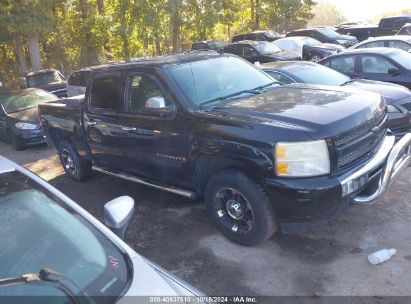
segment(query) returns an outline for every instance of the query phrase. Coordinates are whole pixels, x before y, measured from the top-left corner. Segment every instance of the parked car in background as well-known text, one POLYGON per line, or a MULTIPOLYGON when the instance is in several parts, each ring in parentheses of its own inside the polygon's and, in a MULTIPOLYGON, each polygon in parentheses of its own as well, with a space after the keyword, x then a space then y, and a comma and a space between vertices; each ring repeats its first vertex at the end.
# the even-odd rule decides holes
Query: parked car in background
POLYGON ((355 25, 357 26, 343 27, 336 30, 339 33, 343 35, 348 35, 356 37, 359 42, 363 41, 371 37, 375 37, 377 32, 378 26, 376 25, 355 25))
POLYGON ((385 17, 380 20, 377 31, 377 36, 381 36, 394 35, 407 23, 411 23, 411 15, 400 15, 402 16, 397 16, 385 17))
POLYGON ((59 97, 67 97, 67 84, 66 79, 59 71, 52 69, 48 69, 46 70, 42 70, 31 72, 26 75, 26 79, 27 87, 32 88, 37 88, 42 89, 51 93, 59 97))
POLYGON ((348 50, 342 53, 332 55, 320 61, 321 64, 331 68, 349 76, 352 78, 358 78, 389 82, 401 85, 411 89, 411 54, 402 50, 390 48, 367 48, 365 49, 358 49, 348 50))
POLYGON ((354 49, 364 48, 387 47, 392 48, 396 48, 409 52, 411 52, 411 36, 401 35, 394 35, 392 36, 383 36, 379 37, 371 38, 360 43, 352 47, 354 49))
POLYGON ((304 61, 282 61, 284 62, 269 63, 261 65, 262 69, 280 82, 285 84, 298 83, 303 83, 321 85, 339 86, 373 92, 380 94, 384 99, 387 104, 388 118, 387 127, 399 138, 410 131, 410 121, 411 115, 409 112, 411 109, 411 91, 402 86, 384 82, 359 79, 353 79, 345 75, 327 67, 316 63, 304 61))
POLYGON ((80 95, 85 93, 86 88, 90 73, 91 73, 91 68, 85 68, 72 72, 68 79, 67 84, 67 95, 68 97, 80 95))
POLYGON ((296 52, 282 50, 282 49, 271 43, 266 41, 241 41, 230 44, 224 47, 224 52, 234 54, 243 58, 251 62, 251 63, 258 62, 264 63, 267 62, 271 62, 287 60, 298 60, 302 57, 296 52))
POLYGON ((228 44, 223 41, 219 40, 213 40, 209 41, 206 41, 194 42, 191 49, 200 51, 213 50, 218 52, 222 52, 224 48, 224 47, 228 44))
POLYGON ((10 91, 1 96, 0 97, 0 137, 1 139, 12 143, 14 149, 20 150, 27 146, 45 143, 42 129, 40 125, 38 109, 38 104, 59 99, 55 95, 40 89, 29 88, 27 89, 23 89, 10 91))
POLYGON ((394 178, 407 167, 411 158, 408 154, 411 141, 411 134, 407 134, 395 144, 395 137, 386 130, 386 104, 379 94, 338 87, 320 87, 306 84, 281 86, 264 71, 236 56, 211 52, 192 52, 129 63, 108 65, 93 70, 85 97, 73 98, 40 105, 41 121, 50 144, 58 149, 61 162, 68 176, 75 180, 83 180, 93 170, 190 198, 203 197, 210 217, 218 229, 231 240, 244 245, 253 245, 267 240, 281 227, 283 231, 301 231, 344 211, 352 200, 365 204, 380 198, 394 178))
POLYGON ((313 38, 300 36, 293 37, 287 37, 279 39, 271 43, 277 46, 283 50, 296 52, 301 56, 303 60, 308 60, 316 62, 330 55, 340 52, 344 49, 341 45, 326 43, 322 43, 317 40, 313 38))
POLYGON ((104 205, 104 220, 107 227, 69 198, 42 179, 24 168, 0 156, 0 237, 2 244, 0 252, 0 296, 8 303, 27 303, 22 298, 26 297, 30 303, 118 303, 123 303, 122 298, 133 296, 200 296, 199 292, 173 275, 138 254, 122 240, 134 212, 134 201, 131 197, 123 196, 112 200, 104 205))
POLYGON ((294 30, 286 34, 286 37, 300 36, 304 36, 313 38, 323 43, 330 43, 340 45, 344 47, 349 47, 354 45, 358 43, 358 41, 356 37, 346 35, 342 35, 333 30, 329 28, 311 28, 307 29, 294 30))
POLYGON ((411 35, 411 23, 408 23, 404 25, 396 34, 397 35, 411 35))
POLYGON ((271 30, 259 30, 248 33, 233 36, 231 41, 234 42, 246 40, 261 41, 268 41, 270 42, 283 37, 279 34, 271 30))

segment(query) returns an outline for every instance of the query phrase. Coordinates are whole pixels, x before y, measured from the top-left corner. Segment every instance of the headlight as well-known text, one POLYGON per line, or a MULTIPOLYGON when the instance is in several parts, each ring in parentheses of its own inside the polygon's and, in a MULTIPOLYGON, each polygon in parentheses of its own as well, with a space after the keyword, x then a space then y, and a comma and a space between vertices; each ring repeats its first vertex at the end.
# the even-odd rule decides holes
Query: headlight
POLYGON ((37 125, 29 123, 19 122, 14 125, 19 129, 36 129, 37 127, 37 125))
POLYGON ((399 109, 392 105, 387 105, 387 112, 390 113, 400 113, 401 111, 399 109))
POLYGON ((318 176, 328 174, 330 173, 330 160, 327 145, 325 140, 319 140, 315 141, 293 142, 281 142, 277 143, 275 149, 276 170, 277 176, 299 177, 318 176))

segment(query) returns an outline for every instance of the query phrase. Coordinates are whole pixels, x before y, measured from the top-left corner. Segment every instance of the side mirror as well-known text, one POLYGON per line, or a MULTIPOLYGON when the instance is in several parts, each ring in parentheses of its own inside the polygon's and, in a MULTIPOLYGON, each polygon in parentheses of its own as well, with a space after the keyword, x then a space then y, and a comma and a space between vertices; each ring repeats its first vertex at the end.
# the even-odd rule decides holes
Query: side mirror
POLYGON ((166 103, 164 97, 160 96, 155 96, 148 99, 147 100, 145 104, 145 109, 147 113, 159 116, 164 116, 171 115, 175 110, 175 106, 173 105, 166 106, 166 103))
POLYGON ((103 210, 104 218, 105 225, 111 229, 114 233, 122 239, 124 239, 125 233, 134 213, 134 201, 131 197, 127 196, 121 196, 106 203, 103 210))
POLYGON ((400 70, 397 68, 389 68, 388 70, 388 74, 392 76, 397 76, 401 74, 401 70, 400 70))

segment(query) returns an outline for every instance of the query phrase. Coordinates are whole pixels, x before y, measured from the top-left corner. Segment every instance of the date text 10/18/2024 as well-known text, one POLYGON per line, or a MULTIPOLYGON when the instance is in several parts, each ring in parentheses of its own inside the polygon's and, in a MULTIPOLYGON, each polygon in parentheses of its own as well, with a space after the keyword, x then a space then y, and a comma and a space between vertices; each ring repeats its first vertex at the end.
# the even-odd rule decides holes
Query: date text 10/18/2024
POLYGON ((241 296, 232 296, 228 297, 222 296, 223 297, 215 296, 217 297, 211 296, 190 297, 182 296, 157 296, 153 297, 150 297, 150 303, 256 303, 258 302, 255 297, 241 296))

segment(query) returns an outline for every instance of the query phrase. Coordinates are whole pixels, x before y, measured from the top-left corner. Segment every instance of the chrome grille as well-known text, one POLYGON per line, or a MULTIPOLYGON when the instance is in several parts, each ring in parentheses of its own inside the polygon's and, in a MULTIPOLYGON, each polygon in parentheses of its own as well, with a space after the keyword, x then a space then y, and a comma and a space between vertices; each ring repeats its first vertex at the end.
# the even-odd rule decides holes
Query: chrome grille
POLYGON ((363 157, 377 147, 385 135, 387 130, 385 123, 387 116, 386 111, 383 111, 378 115, 359 126, 340 135, 333 139, 333 144, 335 148, 337 157, 337 164, 338 168, 343 168, 355 162, 363 157))

